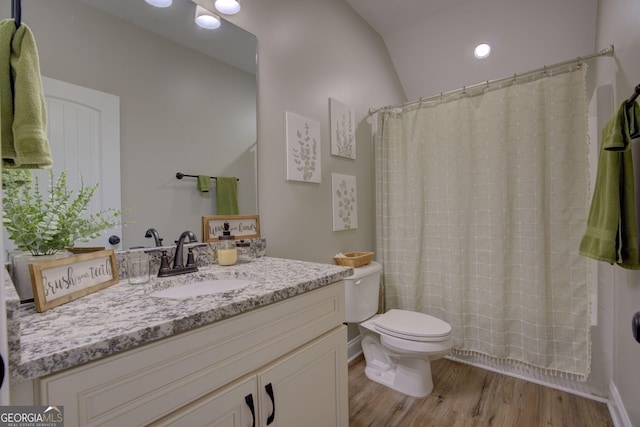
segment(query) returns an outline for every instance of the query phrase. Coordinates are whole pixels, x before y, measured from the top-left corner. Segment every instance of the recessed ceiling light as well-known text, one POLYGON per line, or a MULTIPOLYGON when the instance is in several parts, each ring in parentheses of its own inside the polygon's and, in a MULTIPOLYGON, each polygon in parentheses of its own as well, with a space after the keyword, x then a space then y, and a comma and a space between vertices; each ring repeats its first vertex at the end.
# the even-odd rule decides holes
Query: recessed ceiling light
POLYGON ((215 7, 219 12, 227 15, 231 15, 235 14, 239 12, 241 8, 240 4, 238 0, 215 0, 215 7))
POLYGON ((196 9, 196 13, 195 20, 196 24, 202 28, 207 29, 215 29, 219 28, 221 24, 220 19, 217 15, 203 7, 197 4, 196 9))
POLYGON ((488 57, 491 54, 492 50, 492 46, 486 43, 482 43, 477 46, 474 50, 474 56, 478 59, 484 59, 488 57))
POLYGON ((167 7, 171 6, 173 1, 171 0, 145 0, 147 3, 156 7, 166 8, 167 7))

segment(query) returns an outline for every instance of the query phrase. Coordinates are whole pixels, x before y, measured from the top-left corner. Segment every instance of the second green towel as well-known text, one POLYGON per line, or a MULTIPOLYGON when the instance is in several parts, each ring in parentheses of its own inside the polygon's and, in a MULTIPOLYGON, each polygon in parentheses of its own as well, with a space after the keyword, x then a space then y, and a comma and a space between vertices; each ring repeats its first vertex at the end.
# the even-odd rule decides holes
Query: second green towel
POLYGON ((602 131, 602 141, 593 196, 585 233, 581 241, 579 249, 580 254, 597 260, 619 265, 625 268, 636 270, 640 269, 640 256, 638 246, 638 230, 636 222, 634 192, 634 177, 631 141, 640 135, 640 106, 635 102, 629 106, 624 101, 615 114, 602 131))
POLYGON ((233 177, 217 177, 216 182, 216 192, 217 214, 220 215, 239 215, 237 191, 237 179, 233 177))
POLYGON ((198 175, 197 180, 197 187, 198 191, 203 192, 209 192, 210 190, 210 177, 205 175, 198 175))

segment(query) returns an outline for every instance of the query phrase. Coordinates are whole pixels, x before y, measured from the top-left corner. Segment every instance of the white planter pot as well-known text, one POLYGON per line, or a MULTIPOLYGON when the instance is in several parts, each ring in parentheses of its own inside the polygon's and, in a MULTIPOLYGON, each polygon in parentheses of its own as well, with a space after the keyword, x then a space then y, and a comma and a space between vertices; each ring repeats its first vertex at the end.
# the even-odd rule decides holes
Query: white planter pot
POLYGON ((12 280, 21 301, 33 299, 34 298, 31 278, 29 267, 32 263, 68 257, 72 254, 63 250, 52 255, 44 255, 36 256, 23 252, 18 252, 11 254, 12 274, 12 280))

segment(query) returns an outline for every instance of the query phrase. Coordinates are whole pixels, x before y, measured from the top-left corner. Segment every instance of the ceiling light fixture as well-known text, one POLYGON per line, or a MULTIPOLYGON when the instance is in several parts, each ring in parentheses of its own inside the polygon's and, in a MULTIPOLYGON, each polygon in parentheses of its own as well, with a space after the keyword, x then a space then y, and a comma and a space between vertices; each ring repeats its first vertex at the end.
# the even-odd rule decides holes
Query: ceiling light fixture
POLYGON ((475 58, 480 59, 484 59, 488 57, 491 54, 492 50, 492 46, 486 43, 482 43, 477 46, 474 50, 474 54, 475 58))
POLYGON ((151 5, 156 7, 165 8, 171 6, 173 1, 171 0, 145 0, 146 2, 147 3, 151 5))
POLYGON ((219 12, 227 15, 231 15, 235 14, 239 12, 241 8, 240 4, 238 0, 215 0, 215 7, 219 12))
POLYGON ((203 7, 197 4, 196 11, 195 20, 196 24, 202 28, 207 29, 215 29, 219 28, 221 24, 220 19, 217 15, 203 7))

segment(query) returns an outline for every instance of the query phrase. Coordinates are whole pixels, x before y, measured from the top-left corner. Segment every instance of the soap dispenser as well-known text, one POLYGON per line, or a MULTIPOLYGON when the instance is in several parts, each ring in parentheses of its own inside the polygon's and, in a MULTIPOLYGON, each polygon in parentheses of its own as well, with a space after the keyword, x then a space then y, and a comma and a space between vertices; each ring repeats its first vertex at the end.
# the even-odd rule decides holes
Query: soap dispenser
POLYGON ((223 266, 234 265, 237 261, 237 249, 235 241, 235 236, 231 235, 229 228, 229 223, 225 221, 224 226, 223 235, 218 239, 220 240, 218 248, 218 263, 223 266))

